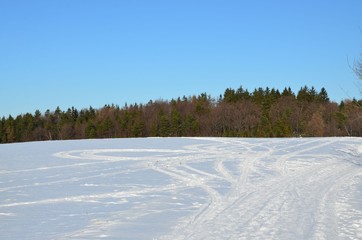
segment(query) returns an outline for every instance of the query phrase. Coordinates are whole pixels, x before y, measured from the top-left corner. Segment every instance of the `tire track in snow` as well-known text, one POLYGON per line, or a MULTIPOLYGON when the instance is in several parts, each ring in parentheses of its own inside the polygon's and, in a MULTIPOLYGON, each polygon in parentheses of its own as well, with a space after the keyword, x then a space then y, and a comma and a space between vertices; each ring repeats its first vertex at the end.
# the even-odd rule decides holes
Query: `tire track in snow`
POLYGON ((284 175, 288 173, 288 169, 286 165, 286 161, 291 158, 298 155, 301 155, 302 153, 317 149, 322 147, 327 146, 335 142, 335 140, 331 140, 325 141, 321 143, 320 142, 319 140, 311 140, 313 141, 308 141, 304 143, 298 144, 291 147, 282 148, 281 150, 283 151, 287 150, 291 148, 295 148, 295 147, 299 148, 305 145, 309 145, 312 143, 316 143, 316 145, 312 145, 311 147, 303 148, 299 150, 294 150, 293 152, 286 154, 282 155, 277 162, 278 168, 281 174, 284 175))
MULTIPOLYGON (((225 208, 229 208, 233 204, 231 203, 225 204, 231 199, 235 199, 238 191, 246 184, 249 174, 252 168, 254 163, 258 158, 262 158, 269 155, 274 150, 265 147, 260 144, 248 146, 247 151, 244 153, 250 154, 251 152, 254 154, 258 154, 258 151, 254 152, 251 149, 255 147, 259 148, 261 147, 266 148, 268 152, 261 154, 256 158, 251 158, 250 161, 243 161, 240 165, 241 173, 237 181, 231 180, 232 184, 231 191, 227 196, 222 196, 218 195, 213 191, 206 185, 200 186, 207 192, 211 198, 211 202, 198 213, 190 220, 186 226, 182 227, 182 229, 172 237, 183 236, 185 237, 179 239, 193 239, 196 232, 198 228, 203 228, 203 225, 207 224, 215 218, 215 216, 225 211, 225 208)), ((218 167, 222 164, 226 157, 224 151, 220 155, 220 150, 218 144, 215 145, 215 146, 207 148, 207 154, 212 156, 217 157, 218 167)), ((228 180, 233 179, 228 171, 224 168, 219 168, 218 172, 222 175, 228 180)), ((237 156, 239 152, 234 150, 240 146, 240 144, 234 142, 230 143, 235 147, 231 153, 236 153, 237 156)), ((226 139, 221 139, 221 143, 225 144, 230 145, 226 139)), ((217 143, 220 141, 215 140, 217 143)))
MULTIPOLYGON (((343 162, 338 165, 340 169, 336 170, 335 161, 326 161, 326 163, 308 167, 294 173, 289 173, 286 163, 290 158, 300 157, 303 162, 303 153, 314 150, 322 149, 335 142, 335 140, 325 141, 316 140, 312 146, 288 153, 276 162, 277 169, 281 174, 277 179, 270 179, 271 183, 266 183, 262 186, 251 185, 246 186, 250 172, 254 170, 254 164, 264 158, 269 157, 273 154, 273 148, 266 147, 268 152, 254 156, 252 160, 242 162, 240 176, 236 184, 233 184, 229 194, 222 196, 215 204, 211 204, 187 224, 178 228, 170 237, 177 239, 220 239, 220 237, 233 239, 272 238, 276 239, 281 236, 285 239, 289 239, 296 235, 302 238, 310 238, 314 236, 321 236, 313 226, 313 222, 320 222, 321 216, 315 214, 326 208, 332 210, 322 202, 334 201, 331 195, 341 182, 349 181, 360 170, 354 170, 350 167, 346 167, 343 162), (273 230, 280 226, 287 226, 292 224, 297 233, 286 230, 273 230), (304 215, 300 209, 308 207, 312 209, 304 215), (295 210, 294 216, 288 212, 295 210), (315 189, 312 193, 307 192, 311 189, 315 189), (309 178, 311 183, 305 183, 309 178), (304 223, 298 227, 298 222, 304 223), (284 219, 293 219, 288 222, 284 219)), ((309 142, 292 145, 293 149, 312 144, 309 142)), ((250 146, 246 155, 250 156, 252 147, 250 146)), ((326 222, 322 222, 321 226, 327 226, 326 222)), ((334 236, 332 231, 327 236, 334 236)), ((276 149, 280 151, 289 147, 276 149)), ((328 232, 326 228, 322 231, 328 232)), ((259 144, 253 147, 260 147, 259 144)), ((224 177, 228 175, 224 173, 224 177)))

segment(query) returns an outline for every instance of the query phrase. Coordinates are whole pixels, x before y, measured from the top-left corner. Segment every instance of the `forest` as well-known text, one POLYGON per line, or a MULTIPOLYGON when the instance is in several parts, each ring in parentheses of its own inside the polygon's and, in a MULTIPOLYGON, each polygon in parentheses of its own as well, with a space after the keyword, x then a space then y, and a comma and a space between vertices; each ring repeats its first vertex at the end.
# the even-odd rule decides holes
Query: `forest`
POLYGON ((237 89, 227 88, 224 93, 216 98, 204 93, 198 95, 168 100, 160 100, 150 101, 146 104, 125 104, 122 108, 114 104, 95 109, 91 107, 79 110, 73 107, 63 110, 58 107, 53 111, 47 110, 42 114, 38 109, 34 114, 28 113, 14 116, 2 117, 0 123, 0 143, 6 143, 32 141, 104 138, 155 137, 205 136, 222 137, 313 137, 336 136, 362 136, 362 100, 345 100, 339 103, 331 101, 325 88, 318 91, 313 87, 304 86, 295 94, 290 87, 280 91, 276 89, 258 88, 251 92, 241 87, 237 89))

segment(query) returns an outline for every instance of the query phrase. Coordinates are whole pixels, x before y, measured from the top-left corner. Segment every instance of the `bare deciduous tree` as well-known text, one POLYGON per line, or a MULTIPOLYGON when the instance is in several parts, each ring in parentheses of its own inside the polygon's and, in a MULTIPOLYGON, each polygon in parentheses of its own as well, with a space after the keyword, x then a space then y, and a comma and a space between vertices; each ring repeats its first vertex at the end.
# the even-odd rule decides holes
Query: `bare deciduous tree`
POLYGON ((318 137, 323 137, 324 133, 324 130, 325 126, 321 112, 317 111, 318 112, 313 113, 312 117, 309 121, 308 124, 307 133, 309 136, 318 137))
POLYGON ((353 70, 358 78, 361 80, 362 80, 362 54, 361 52, 360 59, 355 61, 354 63, 353 70))

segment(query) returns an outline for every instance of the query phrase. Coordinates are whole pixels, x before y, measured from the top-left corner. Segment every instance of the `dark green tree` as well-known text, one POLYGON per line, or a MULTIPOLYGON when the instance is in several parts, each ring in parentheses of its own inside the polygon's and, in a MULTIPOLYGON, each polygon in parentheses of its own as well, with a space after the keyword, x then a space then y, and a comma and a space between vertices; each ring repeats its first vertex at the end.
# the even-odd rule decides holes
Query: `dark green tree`
POLYGON ((5 127, 5 117, 2 117, 0 121, 0 143, 6 143, 5 127))
POLYGON ((170 124, 169 120, 166 115, 161 115, 160 118, 159 132, 159 136, 163 137, 167 137, 170 136, 170 124))
POLYGON ((170 129, 172 137, 173 136, 182 136, 183 134, 183 125, 180 113, 175 109, 173 109, 171 113, 171 124, 170 129))
POLYGON ((5 122, 4 131, 5 129, 5 139, 4 137, 5 142, 10 143, 14 142, 16 141, 15 136, 15 121, 14 119, 10 114, 8 118, 5 122))
POLYGON ((97 136, 97 131, 95 126, 93 122, 91 121, 90 120, 87 124, 85 131, 86 138, 90 139, 98 137, 97 136))
POLYGON ((317 100, 319 102, 325 103, 329 102, 329 99, 328 94, 325 88, 324 87, 320 89, 322 90, 318 93, 317 100))

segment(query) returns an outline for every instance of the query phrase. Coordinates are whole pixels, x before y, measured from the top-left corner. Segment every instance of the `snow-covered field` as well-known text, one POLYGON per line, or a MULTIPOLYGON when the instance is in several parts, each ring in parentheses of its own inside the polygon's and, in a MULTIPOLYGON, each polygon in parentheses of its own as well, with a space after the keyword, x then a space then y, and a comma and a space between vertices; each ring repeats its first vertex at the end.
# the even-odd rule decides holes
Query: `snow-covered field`
POLYGON ((362 139, 358 138, 243 139, 231 138, 148 138, 144 139, 122 139, 40 142, 0 145, 0 239, 216 239, 362 239, 362 139))

